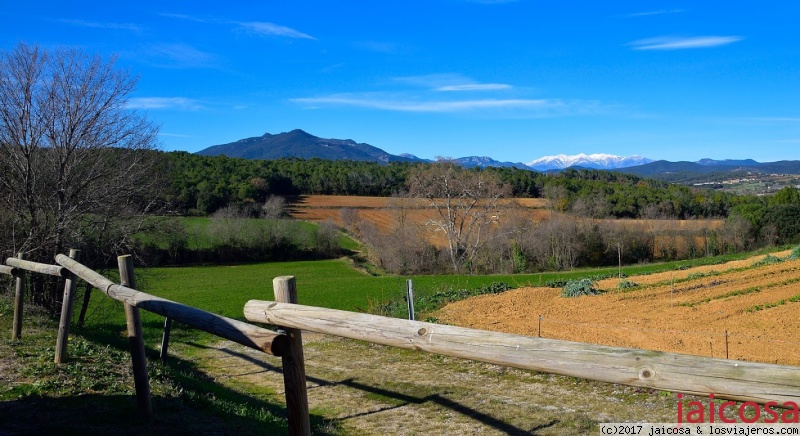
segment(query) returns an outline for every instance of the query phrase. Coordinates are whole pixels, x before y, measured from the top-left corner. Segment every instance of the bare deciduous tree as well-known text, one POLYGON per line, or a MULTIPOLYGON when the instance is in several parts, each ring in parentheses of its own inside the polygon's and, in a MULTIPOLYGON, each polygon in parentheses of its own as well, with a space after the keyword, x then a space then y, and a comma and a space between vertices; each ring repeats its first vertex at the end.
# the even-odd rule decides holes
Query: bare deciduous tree
POLYGON ((115 68, 113 59, 109 61, 71 49, 44 50, 36 46, 19 44, 15 49, 0 53, 0 197, 1 205, 12 212, 13 246, 2 248, 25 253, 29 258, 51 263, 54 255, 71 246, 79 246, 89 238, 96 242, 114 236, 109 246, 115 249, 129 242, 130 231, 141 225, 130 222, 129 217, 153 207, 154 190, 163 185, 152 173, 155 154, 147 151, 156 148, 157 127, 141 115, 127 107, 127 99, 137 81, 126 72, 115 68), (124 226, 114 224, 128 219, 124 226))
POLYGON ((422 198, 427 200, 429 204, 436 212, 435 217, 429 219, 427 223, 443 234, 447 244, 447 249, 454 271, 458 273, 467 268, 478 252, 492 236, 491 226, 503 217, 505 205, 498 200, 509 195, 510 189, 502 183, 496 174, 485 171, 467 170, 450 162, 442 161, 434 164, 416 167, 409 172, 408 181, 408 195, 413 198, 422 198))
POLYGON ((266 200, 262 207, 262 213, 264 218, 269 219, 276 219, 283 218, 286 214, 286 201, 284 197, 279 196, 271 195, 266 200))

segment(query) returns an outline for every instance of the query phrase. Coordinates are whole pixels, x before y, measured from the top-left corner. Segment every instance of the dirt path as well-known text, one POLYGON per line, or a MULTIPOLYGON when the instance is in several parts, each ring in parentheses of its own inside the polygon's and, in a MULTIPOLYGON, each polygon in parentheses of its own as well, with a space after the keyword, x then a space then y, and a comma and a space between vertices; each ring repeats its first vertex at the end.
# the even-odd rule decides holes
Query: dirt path
MULTIPOLYGON (((332 427, 339 426, 348 434, 507 434, 575 435, 596 431, 597 422, 671 422, 675 420, 677 407, 674 394, 593 382, 566 377, 548 375, 374 345, 304 332, 304 348, 311 414, 324 416, 332 427)), ((252 391, 266 392, 276 402, 283 402, 283 386, 279 359, 227 342, 222 342, 202 353, 197 361, 200 367, 219 382, 252 391)))
MULTIPOLYGON (((726 330, 728 358, 800 366, 800 302, 789 301, 800 294, 800 259, 753 267, 763 256, 755 258, 723 264, 628 278, 639 285, 624 292, 616 290, 618 279, 600 281, 596 286, 608 292, 602 295, 562 298, 560 289, 544 288, 523 288, 492 296, 482 296, 448 305, 437 314, 442 321, 462 326, 536 336, 540 330, 539 316, 541 315, 541 337, 726 358, 726 330), (759 310, 753 308, 770 305, 759 310)), ((788 256, 790 252, 772 254, 782 258, 788 256)))

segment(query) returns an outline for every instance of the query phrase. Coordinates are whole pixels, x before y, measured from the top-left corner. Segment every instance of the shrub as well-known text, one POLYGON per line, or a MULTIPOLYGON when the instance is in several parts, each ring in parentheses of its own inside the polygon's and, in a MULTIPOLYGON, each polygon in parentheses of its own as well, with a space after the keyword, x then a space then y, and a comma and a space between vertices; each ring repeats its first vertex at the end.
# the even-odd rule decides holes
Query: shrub
POLYGON ((800 246, 794 248, 788 258, 788 259, 793 260, 800 259, 800 246))
POLYGON ((692 280, 705 277, 706 275, 706 273, 702 272, 694 272, 696 273, 691 273, 687 275, 687 280, 692 280))
POLYGON ((594 282, 590 279, 585 278, 583 279, 569 281, 562 290, 561 297, 575 297, 585 295, 595 295, 601 293, 594 288, 594 282))
POLYGON ((555 280, 550 280, 545 283, 546 288, 547 287, 554 288, 562 288, 566 286, 568 282, 567 280, 559 279, 553 279, 555 280))
POLYGON ((638 286, 638 284, 634 282, 624 279, 618 284, 617 288, 621 290, 636 287, 638 286))
POLYGON ((782 261, 782 259, 778 258, 778 257, 770 255, 766 255, 763 259, 759 261, 754 263, 753 266, 762 266, 774 264, 778 263, 782 261))

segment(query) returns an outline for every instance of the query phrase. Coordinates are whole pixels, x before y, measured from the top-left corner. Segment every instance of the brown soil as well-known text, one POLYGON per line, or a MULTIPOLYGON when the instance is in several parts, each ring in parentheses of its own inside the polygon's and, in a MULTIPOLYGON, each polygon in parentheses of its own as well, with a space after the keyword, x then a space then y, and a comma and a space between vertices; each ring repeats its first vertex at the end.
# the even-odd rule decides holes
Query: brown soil
MULTIPOLYGON (((800 294, 800 260, 791 260, 764 266, 752 266, 764 256, 756 258, 724 264, 627 278, 640 286, 621 291, 617 290, 618 279, 602 280, 595 285, 607 292, 601 295, 566 298, 560 296, 561 289, 545 288, 522 288, 498 295, 477 297, 447 305, 436 316, 444 322, 469 327, 538 336, 541 316, 541 337, 610 345, 726 358, 726 341, 728 358, 800 366, 800 319, 797 315, 800 303, 787 300, 800 294), (752 308, 767 304, 776 306, 757 310, 752 308)), ((784 258, 789 252, 773 254, 784 258)))
MULTIPOLYGON (((323 222, 330 221, 340 227, 344 226, 341 215, 342 209, 351 209, 358 212, 359 220, 370 223, 383 233, 388 233, 396 228, 402 214, 407 221, 423 227, 430 218, 436 217, 436 212, 428 206, 428 202, 423 199, 321 195, 309 195, 289 198, 289 212, 293 218, 315 222, 323 222)), ((652 236, 654 255, 657 259, 668 253, 683 256, 687 255, 691 247, 702 252, 707 243, 703 236, 710 230, 719 230, 724 225, 724 220, 671 220, 616 219, 612 220, 589 220, 594 224, 607 224, 618 226, 626 231, 641 232, 652 236)), ((563 219, 580 219, 568 214, 550 211, 548 200, 536 198, 511 198, 503 200, 510 206, 509 213, 522 216, 535 222, 543 221, 556 217, 563 219)), ((430 227, 430 242, 442 248, 447 243, 430 227)))
MULTIPOLYGON (((366 197, 350 196, 310 195, 289 198, 289 212, 292 218, 315 222, 324 222, 329 221, 341 227, 345 226, 341 216, 342 209, 352 209, 358 212, 358 220, 373 224, 381 233, 389 233, 399 225, 401 218, 423 228, 428 220, 437 216, 436 211, 429 207, 429 203, 423 199, 414 199, 387 197, 366 197)), ((536 221, 546 219, 550 216, 550 212, 546 210, 548 202, 544 199, 504 199, 515 213, 521 213, 536 221)), ((431 226, 429 234, 430 242, 440 247, 446 246, 446 242, 431 226)))

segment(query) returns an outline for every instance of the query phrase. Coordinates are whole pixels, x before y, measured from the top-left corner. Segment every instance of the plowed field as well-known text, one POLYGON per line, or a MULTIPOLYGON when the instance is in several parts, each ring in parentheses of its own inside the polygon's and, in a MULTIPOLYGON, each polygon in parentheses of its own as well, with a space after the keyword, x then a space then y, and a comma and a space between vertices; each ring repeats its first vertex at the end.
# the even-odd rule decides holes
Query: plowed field
MULTIPOLYGON (((289 198, 289 212, 293 218, 315 222, 323 222, 330 221, 341 227, 343 226, 342 211, 348 209, 358 212, 359 221, 372 223, 380 232, 388 233, 395 229, 401 217, 422 227, 430 218, 435 217, 436 213, 425 199, 320 195, 309 195, 289 198)), ((711 219, 701 220, 647 220, 612 219, 608 220, 591 220, 591 224, 600 224, 619 227, 627 231, 640 232, 650 235, 653 239, 653 254, 657 259, 672 251, 677 256, 687 256, 691 246, 701 253, 708 243, 703 237, 708 230, 721 230, 724 221, 711 219)), ((516 215, 538 222, 554 218, 573 220, 578 218, 573 215, 550 211, 548 200, 535 198, 513 198, 504 200, 510 207, 505 214, 516 215)), ((444 246, 445 241, 431 229, 430 241, 439 246, 444 246)))
MULTIPOLYGON (((293 218, 316 222, 333 221, 336 225, 343 226, 342 209, 351 209, 357 211, 359 220, 370 222, 383 232, 390 232, 403 214, 410 221, 423 226, 428 219, 434 217, 436 213, 425 199, 414 199, 387 197, 369 197, 317 195, 295 197, 289 199, 289 212, 293 218)), ((518 213, 524 213, 533 219, 538 220, 544 219, 550 215, 546 209, 548 202, 544 199, 523 198, 525 199, 508 199, 502 200, 518 213)))
MULTIPOLYGON (((601 295, 566 298, 560 296, 561 289, 545 288, 523 288, 492 296, 482 296, 446 305, 437 315, 442 321, 463 326, 536 336, 592 343, 718 357, 772 363, 800 365, 800 260, 786 260, 776 263, 758 264, 765 256, 758 256, 751 259, 689 269, 627 278, 638 285, 624 290, 617 290, 619 279, 608 279, 596 283, 594 287, 606 291, 601 295)), ((788 251, 772 255, 783 259, 790 255, 788 251)))

